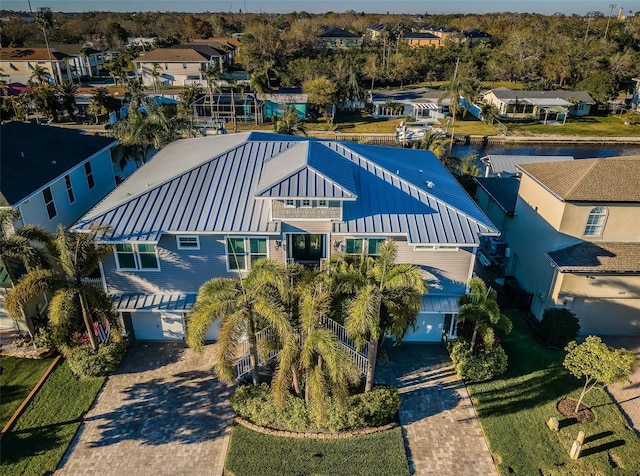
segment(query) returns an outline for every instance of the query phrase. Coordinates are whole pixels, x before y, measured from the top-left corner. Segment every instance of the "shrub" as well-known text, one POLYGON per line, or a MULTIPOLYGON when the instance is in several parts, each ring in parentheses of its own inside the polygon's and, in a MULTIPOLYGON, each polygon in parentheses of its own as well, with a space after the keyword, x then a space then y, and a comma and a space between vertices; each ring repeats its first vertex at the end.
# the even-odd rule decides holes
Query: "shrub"
POLYGON ((576 338, 580 329, 579 319, 574 313, 567 309, 549 308, 544 311, 540 326, 543 340, 549 345, 554 347, 563 348, 570 342, 576 338))
POLYGON ((448 342, 448 350, 455 367, 457 373, 465 380, 471 382, 477 382, 489 380, 505 372, 507 368, 507 356, 503 348, 498 344, 493 345, 492 347, 476 354, 471 351, 469 343, 462 339, 456 339, 448 342))
POLYGON ((257 425, 293 431, 338 431, 383 425, 393 420, 400 406, 400 399, 396 387, 386 386, 376 386, 370 392, 358 394, 349 397, 346 408, 341 410, 329 400, 327 418, 319 423, 314 420, 312 410, 303 399, 293 396, 288 399, 282 408, 275 404, 270 387, 265 382, 257 386, 247 385, 238 387, 231 398, 231 403, 235 413, 257 425))
POLYGON ((68 356, 68 364, 74 374, 82 378, 89 378, 105 376, 114 371, 122 359, 126 351, 127 343, 125 339, 115 342, 111 342, 107 344, 100 344, 98 351, 94 353, 92 349, 88 346, 81 346, 71 349, 68 356))

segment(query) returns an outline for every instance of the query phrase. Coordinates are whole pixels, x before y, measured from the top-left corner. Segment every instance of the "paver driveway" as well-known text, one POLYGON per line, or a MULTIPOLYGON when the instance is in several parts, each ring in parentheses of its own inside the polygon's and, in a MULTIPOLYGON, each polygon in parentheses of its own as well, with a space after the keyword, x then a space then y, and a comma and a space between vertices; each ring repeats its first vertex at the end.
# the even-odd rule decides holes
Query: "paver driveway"
POLYGON ((397 386, 402 400, 400 413, 411 472, 416 475, 489 476, 498 474, 486 441, 464 383, 456 374, 443 345, 435 344, 403 344, 397 347, 389 347, 385 345, 388 355, 388 363, 379 363, 376 368, 376 381, 397 386))
POLYGON ((211 374, 214 345, 206 346, 203 354, 196 354, 181 343, 138 343, 130 351, 117 373, 109 378, 92 408, 87 414, 73 442, 55 474, 60 475, 179 475, 222 475, 232 419, 232 412, 228 401, 230 389, 222 385, 211 374))

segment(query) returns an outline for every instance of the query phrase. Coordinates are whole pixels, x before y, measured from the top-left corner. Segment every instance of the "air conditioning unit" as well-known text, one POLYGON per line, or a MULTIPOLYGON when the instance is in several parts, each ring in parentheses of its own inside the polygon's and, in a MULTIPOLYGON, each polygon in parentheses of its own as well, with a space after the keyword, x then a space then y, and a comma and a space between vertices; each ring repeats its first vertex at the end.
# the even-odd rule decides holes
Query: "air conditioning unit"
POLYGON ((501 257, 505 256, 507 247, 506 243, 503 239, 499 237, 492 237, 482 237, 481 242, 481 249, 486 255, 494 257, 501 257))

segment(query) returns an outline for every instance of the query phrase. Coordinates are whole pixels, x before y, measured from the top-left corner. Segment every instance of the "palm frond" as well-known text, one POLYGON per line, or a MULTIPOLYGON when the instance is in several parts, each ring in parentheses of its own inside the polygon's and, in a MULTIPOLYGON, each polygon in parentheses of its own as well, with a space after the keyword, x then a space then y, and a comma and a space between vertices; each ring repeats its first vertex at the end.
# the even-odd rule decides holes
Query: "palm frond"
POLYGON ((22 320, 22 308, 29 303, 31 299, 48 292, 56 290, 65 287, 65 284, 55 272, 50 270, 36 270, 28 273, 20 279, 20 280, 7 294, 5 303, 8 313, 15 319, 22 320))
POLYGON ((226 316, 222 319, 217 342, 214 354, 214 369, 217 376, 222 382, 231 385, 234 381, 234 366, 239 356, 238 351, 241 339, 247 335, 247 316, 243 309, 237 312, 226 316))

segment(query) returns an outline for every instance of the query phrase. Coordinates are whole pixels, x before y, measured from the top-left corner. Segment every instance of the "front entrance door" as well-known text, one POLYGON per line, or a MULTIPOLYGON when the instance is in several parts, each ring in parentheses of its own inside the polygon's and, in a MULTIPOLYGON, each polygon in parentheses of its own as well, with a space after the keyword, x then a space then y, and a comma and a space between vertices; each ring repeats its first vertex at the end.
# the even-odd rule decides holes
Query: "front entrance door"
POLYGON ((291 234, 291 258, 293 258, 295 262, 299 262, 305 264, 320 264, 320 259, 324 257, 324 248, 325 236, 321 234, 291 234))

